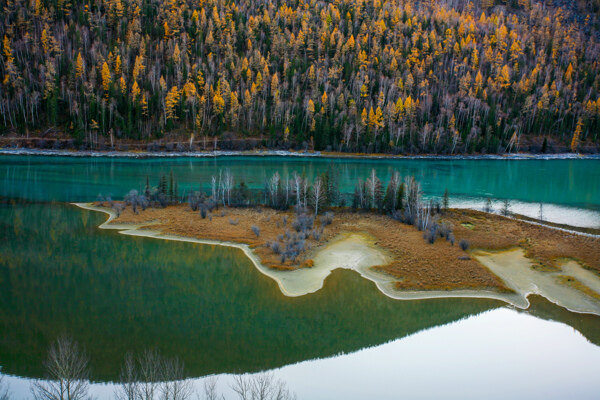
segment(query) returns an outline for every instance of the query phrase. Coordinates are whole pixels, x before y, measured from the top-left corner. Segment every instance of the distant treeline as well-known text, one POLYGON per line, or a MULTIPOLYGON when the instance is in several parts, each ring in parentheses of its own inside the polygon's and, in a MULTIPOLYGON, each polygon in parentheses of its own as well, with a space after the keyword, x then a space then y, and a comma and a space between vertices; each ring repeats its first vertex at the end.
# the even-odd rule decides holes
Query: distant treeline
POLYGON ((75 1, 71 0, 0 0, 0 41, 0 131, 43 137, 50 130, 74 139, 74 145, 87 148, 112 147, 120 139, 147 141, 168 137, 197 148, 210 148, 210 143, 249 144, 248 137, 261 138, 256 142, 270 147, 363 152, 424 152, 439 153, 516 151, 526 142, 537 141, 540 152, 556 141, 576 152, 583 141, 598 143, 600 128, 600 79, 599 2, 554 2, 527 0, 364 1, 360 0, 326 1, 124 0, 75 1))

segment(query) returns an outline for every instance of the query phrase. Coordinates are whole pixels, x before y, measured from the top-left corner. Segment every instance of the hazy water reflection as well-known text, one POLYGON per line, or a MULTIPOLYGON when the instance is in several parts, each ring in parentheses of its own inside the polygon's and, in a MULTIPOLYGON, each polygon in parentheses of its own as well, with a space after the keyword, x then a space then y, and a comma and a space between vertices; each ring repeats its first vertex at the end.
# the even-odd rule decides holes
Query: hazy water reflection
MULTIPOLYGON (((409 398, 414 399, 505 399, 510 398, 549 399, 595 399, 600 390, 598 377, 600 361, 600 348, 565 324, 538 319, 528 314, 501 308, 446 325, 429 329, 407 337, 347 354, 293 364, 270 371, 277 377, 284 380, 300 399, 324 400, 329 399, 363 400, 368 398, 387 399, 409 398)), ((8 377, 11 389, 18 398, 27 398, 31 380, 22 378, 8 377)), ((219 391, 228 399, 237 398, 230 387, 232 380, 231 374, 217 375, 219 391)), ((115 384, 93 384, 91 388, 98 400, 111 399, 115 384)), ((191 379, 195 388, 201 394, 205 378, 191 379)))

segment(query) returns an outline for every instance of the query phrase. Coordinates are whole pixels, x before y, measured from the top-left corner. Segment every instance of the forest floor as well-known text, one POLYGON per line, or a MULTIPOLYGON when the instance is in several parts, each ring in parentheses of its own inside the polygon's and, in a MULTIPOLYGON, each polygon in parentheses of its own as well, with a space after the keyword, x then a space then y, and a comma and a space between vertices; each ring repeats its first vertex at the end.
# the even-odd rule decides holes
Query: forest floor
POLYGON ((142 226, 151 223, 147 228, 171 235, 247 244, 266 267, 276 270, 295 270, 313 267, 313 257, 330 243, 347 234, 360 234, 372 238, 371 243, 385 253, 390 263, 371 267, 372 270, 393 278, 396 290, 440 290, 485 289, 501 292, 511 291, 500 278, 458 245, 461 239, 468 240, 471 249, 502 250, 522 249, 525 256, 532 261, 531 268, 540 272, 558 272, 565 260, 574 260, 600 278, 600 237, 578 234, 501 216, 470 210, 452 209, 441 215, 439 222, 451 224, 456 241, 454 245, 440 237, 430 245, 414 226, 404 224, 384 215, 351 211, 347 209, 335 209, 333 221, 328 225, 319 218, 315 218, 314 229, 322 232, 317 241, 312 235, 305 239, 305 248, 293 263, 289 258, 283 262, 269 244, 275 242, 286 243, 286 233, 292 237, 296 232, 292 225, 297 215, 293 212, 276 211, 269 208, 221 208, 202 218, 200 212, 193 212, 188 205, 177 205, 164 208, 150 208, 135 214, 129 206, 110 225, 134 224, 142 226), (254 233, 253 226, 259 229, 259 235, 254 233))

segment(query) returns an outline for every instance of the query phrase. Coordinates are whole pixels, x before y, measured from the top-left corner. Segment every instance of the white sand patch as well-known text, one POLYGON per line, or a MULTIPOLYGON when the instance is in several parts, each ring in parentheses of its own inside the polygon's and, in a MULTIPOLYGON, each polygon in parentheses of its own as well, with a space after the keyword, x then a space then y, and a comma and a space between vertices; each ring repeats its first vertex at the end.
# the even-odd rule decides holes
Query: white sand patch
POLYGON ((388 264, 389 260, 388 256, 374 246, 366 236, 355 233, 339 236, 325 245, 314 250, 311 255, 314 262, 314 267, 297 269, 292 271, 268 269, 265 273, 277 281, 283 293, 289 296, 300 296, 317 291, 322 288, 326 277, 334 270, 339 268, 355 270, 365 277, 372 280, 367 274, 376 274, 369 269, 372 266, 388 264))
POLYGON ((539 294, 554 303, 575 312, 596 314, 600 316, 600 301, 567 284, 562 283, 559 277, 560 275, 572 277, 587 286, 600 295, 600 277, 590 271, 586 270, 575 261, 571 260, 561 263, 558 271, 543 271, 533 268, 535 264, 524 255, 523 249, 517 248, 509 251, 495 252, 477 250, 472 252, 472 256, 488 268, 505 282, 507 286, 515 291, 524 299, 530 294, 539 294))

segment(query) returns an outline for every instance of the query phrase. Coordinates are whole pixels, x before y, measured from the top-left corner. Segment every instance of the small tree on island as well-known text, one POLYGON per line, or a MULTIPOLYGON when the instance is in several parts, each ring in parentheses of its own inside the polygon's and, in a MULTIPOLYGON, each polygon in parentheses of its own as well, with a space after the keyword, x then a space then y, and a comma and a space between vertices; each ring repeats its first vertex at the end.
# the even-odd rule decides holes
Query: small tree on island
POLYGON ((490 213, 493 212, 492 201, 490 197, 489 196, 486 200, 484 207, 484 212, 490 213))
POLYGON ((510 201, 509 199, 505 199, 503 202, 503 206, 502 207, 501 212, 503 216, 508 217, 511 213, 510 209, 511 207, 510 201))
POLYGON ((447 187, 444 192, 442 201, 443 207, 444 212, 447 212, 449 208, 449 195, 447 187))
POLYGON ((323 181, 320 177, 316 177, 311 189, 311 205, 312 205, 316 215, 318 215, 319 208, 323 206, 326 201, 326 196, 323 185, 323 181))

